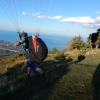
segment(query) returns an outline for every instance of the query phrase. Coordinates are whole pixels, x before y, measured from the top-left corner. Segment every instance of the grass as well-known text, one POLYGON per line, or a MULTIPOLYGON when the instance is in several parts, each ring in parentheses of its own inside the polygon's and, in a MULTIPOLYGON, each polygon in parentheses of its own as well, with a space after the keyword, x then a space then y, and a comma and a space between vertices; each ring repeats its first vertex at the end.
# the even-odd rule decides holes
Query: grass
POLYGON ((97 53, 93 55, 94 54, 92 54, 85 56, 77 54, 71 55, 71 60, 63 59, 58 62, 53 61, 53 60, 48 60, 49 56, 46 61, 40 64, 39 67, 43 69, 43 71, 44 71, 50 75, 51 79, 51 83, 47 84, 46 80, 43 79, 42 76, 41 76, 36 73, 32 71, 31 76, 31 80, 29 81, 25 80, 26 72, 26 62, 24 57, 23 56, 10 58, 5 59, 5 63, 4 60, 2 60, 0 62, 0 68, 1 72, 0 77, 0 100, 99 100, 100 90, 100 60, 99 62, 100 54, 100 50, 97 50, 97 53), (5 67, 6 61, 9 67, 5 67), (1 63, 4 62, 5 64, 1 63), (11 65, 9 64, 12 63, 11 65), (23 58, 23 62, 22 60, 23 58))

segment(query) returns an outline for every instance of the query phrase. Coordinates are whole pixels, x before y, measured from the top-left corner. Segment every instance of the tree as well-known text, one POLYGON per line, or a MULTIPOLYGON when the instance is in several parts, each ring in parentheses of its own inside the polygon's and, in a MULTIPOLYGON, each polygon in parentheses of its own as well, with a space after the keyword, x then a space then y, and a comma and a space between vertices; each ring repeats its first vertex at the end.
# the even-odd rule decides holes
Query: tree
POLYGON ((54 54, 58 52, 59 52, 57 48, 55 47, 54 47, 51 52, 54 54))
POLYGON ((79 50, 85 46, 85 45, 84 41, 83 41, 81 36, 79 35, 80 36, 76 36, 73 38, 72 39, 68 44, 68 49, 78 49, 79 50))
POLYGON ((97 28, 97 32, 100 32, 100 27, 98 30, 97 28))

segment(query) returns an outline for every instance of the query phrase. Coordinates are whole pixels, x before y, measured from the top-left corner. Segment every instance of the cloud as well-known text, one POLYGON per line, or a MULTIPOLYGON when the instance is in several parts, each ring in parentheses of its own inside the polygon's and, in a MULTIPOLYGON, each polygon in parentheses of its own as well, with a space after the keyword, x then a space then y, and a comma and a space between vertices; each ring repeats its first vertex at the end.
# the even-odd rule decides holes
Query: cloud
POLYGON ((57 16, 51 17, 53 16, 47 16, 46 18, 55 20, 59 20, 63 17, 61 16, 57 16))
POLYGON ((95 23, 100 23, 100 17, 96 17, 95 19, 95 23))
POLYGON ((59 21, 61 22, 65 22, 78 23, 89 23, 94 21, 95 20, 89 17, 90 16, 86 16, 84 17, 76 17, 64 18, 61 20, 59 21))
POLYGON ((61 16, 56 16, 52 17, 52 16, 40 15, 40 12, 39 12, 35 14, 33 12, 32 16, 42 19, 45 18, 57 20, 59 20, 63 17, 61 16))
POLYGON ((25 16, 30 16, 30 13, 26 12, 25 10, 22 14, 25 16))
POLYGON ((36 13, 34 14, 33 12, 32 16, 36 17, 40 15, 40 12, 36 13))
POLYGON ((40 15, 36 17, 42 19, 45 18, 47 17, 45 15, 40 15))
POLYGON ((90 27, 88 28, 95 27, 100 27, 100 23, 99 25, 100 21, 100 17, 96 17, 95 19, 88 17, 90 16, 85 16, 83 17, 67 17, 60 20, 60 22, 69 23, 76 23, 80 25, 83 25, 85 27, 90 27))
POLYGON ((40 19, 46 18, 46 16, 44 15, 40 15, 41 13, 39 11, 38 13, 34 13, 31 15, 40 19))
POLYGON ((63 17, 61 16, 55 16, 51 17, 53 16, 40 15, 41 13, 42 12, 34 13, 31 14, 25 11, 23 13, 24 16, 31 16, 36 17, 41 19, 46 18, 55 20, 59 20, 63 17))
MULTIPOLYGON (((50 16, 42 15, 41 12, 33 13, 31 14, 25 11, 23 13, 24 16, 31 16, 41 19, 47 18, 48 19, 55 20, 59 20, 59 22, 66 23, 75 23, 82 26, 90 28, 95 28, 95 27, 99 28, 100 26, 99 22, 100 24, 100 17, 99 16, 95 18, 92 18, 88 16, 84 16, 74 17, 67 17, 63 18, 63 17, 59 15, 57 16, 50 16)), ((95 12, 98 13, 100 13, 100 11, 95 12)))
POLYGON ((95 12, 98 14, 100 14, 100 11, 95 12))
POLYGON ((55 17, 51 17, 51 19, 55 19, 58 20, 62 18, 62 16, 53 16, 55 17))

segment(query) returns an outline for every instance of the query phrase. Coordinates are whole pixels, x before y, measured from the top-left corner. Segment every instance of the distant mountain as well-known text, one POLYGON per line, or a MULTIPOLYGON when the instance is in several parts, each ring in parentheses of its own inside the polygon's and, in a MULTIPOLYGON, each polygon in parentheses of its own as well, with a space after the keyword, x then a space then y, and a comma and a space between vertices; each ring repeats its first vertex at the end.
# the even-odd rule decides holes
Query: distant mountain
POLYGON ((9 56, 9 55, 21 52, 23 52, 23 50, 22 46, 15 47, 14 48, 13 43, 7 41, 1 40, 0 41, 0 57, 2 57, 9 56))

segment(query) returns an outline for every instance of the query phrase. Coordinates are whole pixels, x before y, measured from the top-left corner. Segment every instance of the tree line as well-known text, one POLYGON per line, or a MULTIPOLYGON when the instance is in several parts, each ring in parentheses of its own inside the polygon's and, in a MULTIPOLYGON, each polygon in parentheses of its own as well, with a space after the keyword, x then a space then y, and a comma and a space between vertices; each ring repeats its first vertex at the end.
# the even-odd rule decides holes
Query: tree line
POLYGON ((95 33, 90 34, 88 38, 87 37, 87 42, 84 42, 82 36, 80 35, 74 37, 69 41, 64 44, 67 45, 68 49, 73 50, 74 49, 81 50, 85 50, 95 48, 99 48, 100 46, 100 28, 96 30, 98 31, 95 33))

